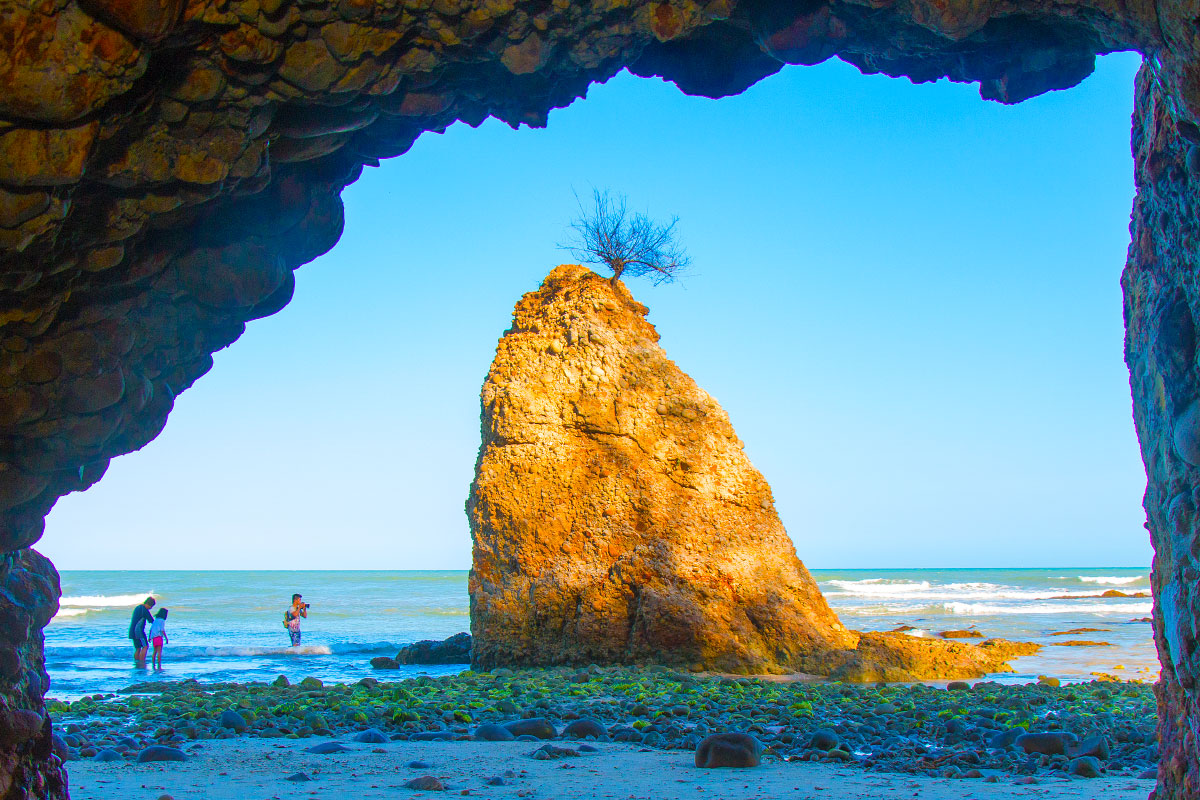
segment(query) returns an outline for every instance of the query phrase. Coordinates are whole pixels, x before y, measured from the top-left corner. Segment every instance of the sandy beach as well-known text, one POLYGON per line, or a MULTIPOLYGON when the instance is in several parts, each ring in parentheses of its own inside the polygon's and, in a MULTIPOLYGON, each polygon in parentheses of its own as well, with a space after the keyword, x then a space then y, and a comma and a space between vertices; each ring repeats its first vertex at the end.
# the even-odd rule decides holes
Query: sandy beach
POLYGON ((61 753, 68 758, 73 798, 209 798, 223 800, 342 797, 438 796, 445 792, 495 798, 737 798, 1018 798, 1144 798, 1153 789, 1156 761, 1152 692, 1147 685, 1109 682, 1064 686, 1003 686, 989 682, 953 689, 915 685, 865 686, 692 676, 666 669, 594 668, 587 670, 505 670, 383 683, 325 686, 311 677, 300 684, 142 684, 125 693, 52 704, 61 753), (749 731, 765 748, 759 765, 742 769, 699 769, 694 764, 698 743, 713 732, 749 731), (426 777, 442 787, 406 787, 410 780, 426 777), (165 753, 179 760, 147 762, 150 756, 165 753), (1017 738, 1027 732, 1039 732, 1032 745, 1017 738))
POLYGON ((1025 798, 1143 800, 1155 785, 1144 779, 1039 777, 1034 785, 1017 784, 1013 776, 1001 775, 995 784, 978 779, 948 779, 866 771, 814 763, 787 763, 769 758, 753 769, 697 769, 691 752, 647 750, 634 745, 602 743, 576 758, 539 761, 530 756, 540 745, 528 742, 398 742, 367 746, 339 739, 349 751, 321 756, 305 751, 326 738, 284 742, 249 739, 197 742, 185 748, 190 760, 182 763, 70 762, 71 793, 74 800, 156 800, 165 794, 176 800, 268 800, 317 797, 368 800, 400 796, 435 797, 448 793, 487 798, 592 798, 674 800, 746 800, 786 798, 809 800, 846 797, 945 800, 1025 798), (405 789, 406 781, 426 775, 437 777, 445 787, 445 792, 405 789), (311 781, 288 781, 295 773, 305 773, 311 781), (488 786, 488 779, 501 777, 505 786, 488 786), (416 760, 429 766, 408 766, 416 760))

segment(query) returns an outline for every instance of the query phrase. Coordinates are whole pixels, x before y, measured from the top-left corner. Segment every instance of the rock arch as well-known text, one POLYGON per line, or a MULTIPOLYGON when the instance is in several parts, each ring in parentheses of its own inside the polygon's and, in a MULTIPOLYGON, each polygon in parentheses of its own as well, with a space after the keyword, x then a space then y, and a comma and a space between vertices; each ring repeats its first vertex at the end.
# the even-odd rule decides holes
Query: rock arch
POLYGON ((332 247, 342 230, 340 191, 368 165, 403 153, 421 133, 495 116, 511 124, 543 125, 549 109, 569 102, 621 68, 674 80, 684 91, 715 96, 737 93, 787 63, 814 64, 835 55, 870 73, 979 82, 983 97, 1009 103, 1076 84, 1090 73, 1097 53, 1133 49, 1143 53, 1133 131, 1138 185, 1124 285, 1129 365, 1137 428, 1149 480, 1145 503, 1154 545, 1155 632, 1162 663, 1160 800, 1200 796, 1200 652, 1196 652, 1200 610, 1200 378, 1195 361, 1195 317, 1200 305, 1196 181, 1200 180, 1200 42, 1194 6, 1180 2, 899 0, 629 0, 620 3, 549 0, 5 0, 0 6, 0 547, 0 779, 0 797, 64 797, 66 776, 50 751, 40 633, 59 593, 52 565, 27 549, 42 535, 44 516, 58 497, 99 481, 110 458, 142 447, 162 429, 176 396, 212 366, 211 353, 236 341, 247 321, 276 312, 291 299, 293 269, 332 247))

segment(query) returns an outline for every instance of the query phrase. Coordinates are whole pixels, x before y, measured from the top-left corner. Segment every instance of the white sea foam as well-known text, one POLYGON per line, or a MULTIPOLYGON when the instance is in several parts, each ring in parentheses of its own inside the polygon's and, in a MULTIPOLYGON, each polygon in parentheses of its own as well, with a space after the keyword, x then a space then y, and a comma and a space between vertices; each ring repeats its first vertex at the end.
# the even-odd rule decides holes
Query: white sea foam
POLYGON ((927 581, 916 582, 906 581, 881 581, 877 579, 860 581, 830 580, 827 585, 838 588, 836 592, 827 589, 824 593, 827 598, 862 598, 876 603, 891 600, 917 600, 930 602, 945 601, 960 601, 1011 600, 1030 601, 1047 600, 1062 597, 1077 597, 1081 599, 1096 596, 1095 590, 1079 589, 1023 589, 1013 586, 984 582, 968 582, 933 584, 927 581))
POLYGON ((1092 583, 1106 585, 1128 585, 1139 581, 1145 579, 1145 576, 1120 577, 1116 576, 1079 576, 1079 580, 1086 583, 1092 583))
POLYGON ((175 652, 192 657, 245 657, 278 655, 299 656, 326 656, 334 654, 331 647, 323 645, 302 645, 297 647, 283 646, 267 646, 263 647, 247 646, 225 646, 193 647, 186 650, 180 648, 175 652))
POLYGON ((86 608, 60 608, 58 612, 55 614, 54 619, 84 615, 90 610, 86 608))
POLYGON ((60 601, 61 607, 111 608, 127 606, 131 608, 143 602, 148 597, 154 592, 144 592, 144 593, 121 595, 90 595, 63 597, 60 601))
POLYGON ((1152 609, 1152 603, 1080 603, 1060 602, 1054 603, 1010 605, 1006 606, 959 602, 948 602, 940 605, 944 611, 951 614, 969 616, 1014 615, 1023 614, 1043 614, 1148 615, 1152 609))

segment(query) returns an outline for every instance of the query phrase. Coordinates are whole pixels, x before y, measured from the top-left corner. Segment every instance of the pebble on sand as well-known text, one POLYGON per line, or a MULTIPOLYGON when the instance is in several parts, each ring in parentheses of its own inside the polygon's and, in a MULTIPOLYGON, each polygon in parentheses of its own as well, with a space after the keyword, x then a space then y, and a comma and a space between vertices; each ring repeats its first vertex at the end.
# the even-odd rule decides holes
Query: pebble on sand
POLYGON ((403 785, 407 788, 416 790, 437 791, 445 791, 447 787, 436 777, 427 775, 410 780, 403 785))
POLYGON ((350 750, 337 742, 324 742, 306 749, 305 752, 321 755, 346 752, 350 750))

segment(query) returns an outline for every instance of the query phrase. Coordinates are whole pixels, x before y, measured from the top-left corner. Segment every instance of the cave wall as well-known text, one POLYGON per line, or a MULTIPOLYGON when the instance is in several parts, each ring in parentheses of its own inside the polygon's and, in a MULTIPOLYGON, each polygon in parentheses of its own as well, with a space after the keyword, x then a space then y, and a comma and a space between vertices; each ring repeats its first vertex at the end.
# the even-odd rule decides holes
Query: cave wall
POLYGON ((1129 258, 1122 279, 1126 333, 1125 357, 1129 366, 1137 432, 1149 479, 1144 501, 1155 552, 1152 575, 1155 604, 1155 639, 1163 669, 1158 687, 1161 762, 1158 800, 1200 797, 1198 682, 1200 678, 1200 652, 1196 647, 1200 608, 1200 392, 1194 308, 1200 308, 1200 271, 1196 269, 1200 242, 1200 206, 1195 189, 1200 182, 1200 131, 1172 118, 1166 91, 1152 63, 1145 64, 1139 72, 1132 144, 1135 155, 1138 191, 1132 219, 1129 258))
MULTIPOLYGON (((511 124, 543 125, 547 114, 626 66, 638 75, 665 77, 690 93, 719 96, 738 92, 787 63, 813 64, 835 55, 870 73, 979 82, 982 97, 1008 103, 1076 84, 1091 72, 1096 54, 1131 48, 1146 54, 1134 131, 1139 188, 1126 286, 1129 335, 1127 346, 1138 428, 1150 479, 1146 502, 1155 547, 1156 633, 1165 664, 1162 688, 1164 751, 1172 756, 1160 782, 1159 798, 1196 797, 1198 707, 1192 662, 1197 620, 1194 519, 1200 382, 1193 363, 1196 293, 1191 183, 1200 161, 1190 148, 1200 137, 1200 29, 1196 2, 1135 0, 1043 3, 1030 0, 670 0, 479 0, 0 0, 0 547, 26 576, 53 574, 31 550, 57 497, 99 481, 112 457, 141 448, 162 429, 176 396, 212 367, 211 354, 239 338, 247 321, 276 312, 291 299, 294 269, 332 247, 343 225, 340 191, 367 167, 406 151, 421 133, 494 116, 511 124)), ((0 736, 0 798, 65 794, 65 778, 37 736, 14 744, 0 736), (4 790, 3 778, 25 775, 4 790)), ((40 631, 4 611, 17 600, 0 598, 0 639, 11 638, 23 673, 41 671, 40 631)), ((44 716, 34 681, 0 683, 0 734, 20 710, 44 716)), ((58 584, 46 577, 47 594, 39 608, 47 608, 58 584)))

